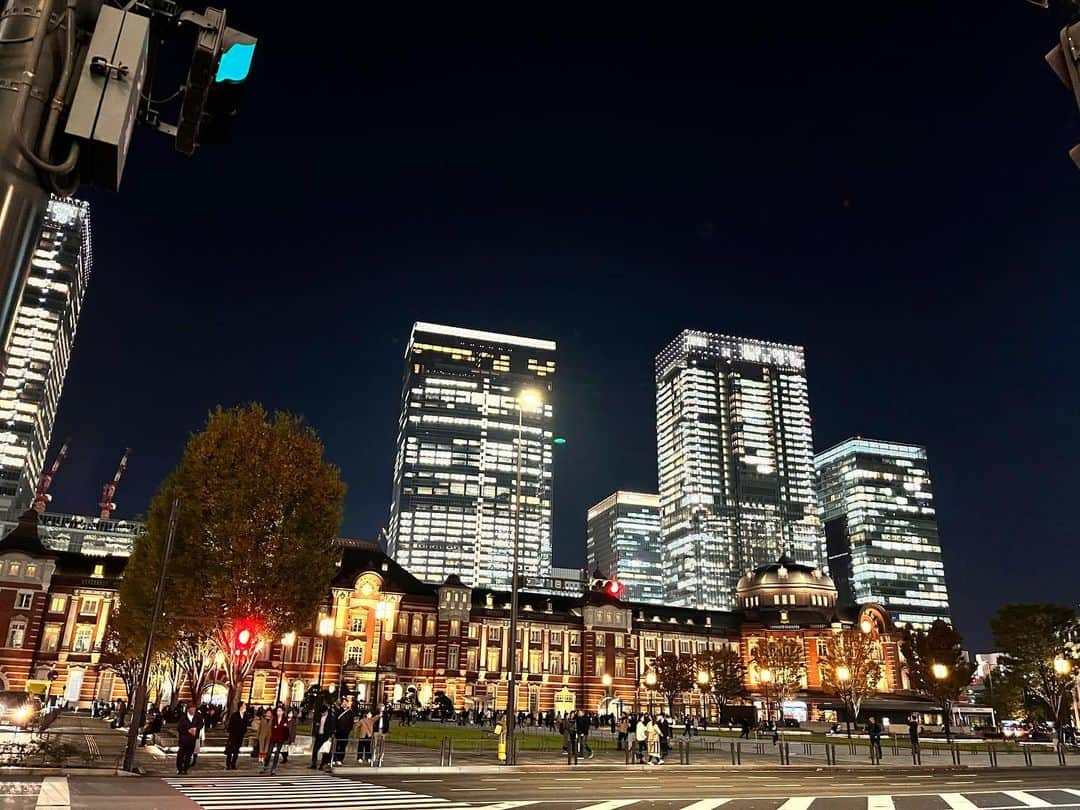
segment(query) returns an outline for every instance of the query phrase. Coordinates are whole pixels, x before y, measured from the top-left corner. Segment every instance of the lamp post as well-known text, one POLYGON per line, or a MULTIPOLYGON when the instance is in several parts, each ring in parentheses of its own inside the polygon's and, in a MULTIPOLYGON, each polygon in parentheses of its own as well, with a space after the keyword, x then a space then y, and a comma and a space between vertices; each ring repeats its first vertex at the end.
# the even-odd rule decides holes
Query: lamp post
POLYGON ((708 688, 710 681, 710 676, 708 671, 702 670, 697 672, 697 682, 701 698, 701 714, 703 718, 705 718, 706 712, 705 694, 708 688))
POLYGON ((767 722, 771 720, 770 701, 770 685, 773 679, 771 670, 767 668, 759 670, 759 679, 764 686, 765 706, 765 717, 767 722))
POLYGON ((850 740, 851 736, 851 724, 853 709, 853 702, 850 698, 850 690, 849 683, 851 679, 851 674, 849 668, 843 665, 838 665, 835 671, 837 681, 841 684, 841 688, 845 711, 846 719, 847 735, 850 740))
MULTIPOLYGON (((1056 656, 1053 662, 1055 674, 1060 678, 1064 679, 1071 673, 1072 665, 1070 660, 1061 656, 1056 656)), ((1055 725, 1058 747, 1062 748, 1064 744, 1064 739, 1063 726, 1061 716, 1061 706, 1063 702, 1064 694, 1058 700, 1057 709, 1055 713, 1055 725)))
POLYGON ((296 634, 293 630, 282 636, 280 641, 281 647, 281 657, 278 686, 276 694, 276 703, 281 703, 281 687, 284 680, 284 676, 286 659, 286 650, 291 648, 295 644, 296 638, 296 634))
POLYGON ((320 657, 317 685, 321 693, 324 670, 328 649, 328 643, 327 639, 333 634, 334 628, 333 618, 325 617, 320 620, 318 627, 318 633, 323 639, 322 651, 320 657))
POLYGON ((511 574, 511 609, 509 633, 510 675, 507 692, 506 727, 507 755, 505 761, 507 765, 515 764, 514 736, 516 721, 517 638, 519 555, 521 524, 522 484, 523 413, 527 406, 531 411, 543 405, 543 401, 539 392, 533 389, 525 389, 516 398, 518 413, 516 466, 516 482, 514 520, 514 532, 511 574))
MULTIPOLYGON (((947 742, 951 743, 951 726, 950 722, 951 718, 951 702, 947 697, 942 699, 942 706, 944 717, 944 725, 947 742)), ((941 663, 934 663, 931 668, 931 672, 934 678, 944 687, 944 681, 950 676, 950 671, 949 667, 941 663)))
POLYGON ((651 670, 645 674, 645 681, 648 693, 648 713, 651 715, 653 711, 653 691, 657 683, 657 677, 655 671, 651 670))
POLYGON ((375 669, 371 702, 375 711, 379 711, 382 702, 379 690, 379 682, 381 659, 382 630, 384 622, 391 617, 391 604, 381 599, 376 605, 375 615, 376 619, 376 636, 374 646, 375 669))
POLYGON ((602 677, 602 684, 604 685, 607 702, 606 705, 608 714, 612 713, 611 707, 612 689, 613 679, 610 673, 605 672, 602 677))

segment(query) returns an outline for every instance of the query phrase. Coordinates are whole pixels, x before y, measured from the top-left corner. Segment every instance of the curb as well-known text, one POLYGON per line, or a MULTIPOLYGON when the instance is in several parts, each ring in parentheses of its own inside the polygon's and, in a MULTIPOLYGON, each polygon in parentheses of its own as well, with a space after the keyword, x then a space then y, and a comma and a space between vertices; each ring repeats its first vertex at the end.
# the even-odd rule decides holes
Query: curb
MULTIPOLYGON (((430 766, 410 767, 399 766, 374 768, 359 766, 338 766, 333 769, 333 773, 349 776, 384 774, 391 775, 414 774, 477 774, 500 773, 560 773, 585 771, 612 773, 642 771, 653 771, 662 766, 636 765, 580 764, 578 765, 519 765, 515 766, 499 765, 430 766)), ((667 769, 678 769, 711 770, 736 773, 742 771, 786 773, 797 772, 822 773, 857 773, 886 771, 891 774, 932 774, 969 773, 973 770, 967 766, 952 766, 912 768, 882 768, 878 766, 819 766, 815 765, 767 766, 693 765, 687 766, 669 765, 667 769)), ((1007 767, 996 770, 1015 770, 1007 767)))

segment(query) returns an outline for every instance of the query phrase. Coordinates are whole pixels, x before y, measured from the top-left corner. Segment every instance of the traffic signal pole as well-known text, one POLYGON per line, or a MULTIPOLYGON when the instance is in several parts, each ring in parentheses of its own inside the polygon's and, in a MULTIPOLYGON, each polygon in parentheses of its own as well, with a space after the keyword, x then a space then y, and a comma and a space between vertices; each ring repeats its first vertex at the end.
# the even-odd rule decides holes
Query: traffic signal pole
POLYGON ((50 156, 39 157, 34 152, 40 145, 46 106, 58 91, 54 84, 58 81, 57 66, 61 65, 60 74, 70 70, 72 58, 64 43, 74 22, 74 0, 39 0, 35 4, 21 0, 6 0, 0 22, 0 350, 5 360, 16 306, 28 275, 30 259, 38 237, 49 193, 32 161, 36 157, 46 163, 50 156))
POLYGON ((155 599, 155 604, 146 641, 139 677, 139 682, 131 708, 132 716, 127 737, 127 742, 122 769, 129 772, 134 771, 134 761, 139 732, 144 723, 147 695, 148 674, 157 624, 162 611, 166 577, 174 541, 179 503, 178 497, 172 503, 165 545, 155 599))

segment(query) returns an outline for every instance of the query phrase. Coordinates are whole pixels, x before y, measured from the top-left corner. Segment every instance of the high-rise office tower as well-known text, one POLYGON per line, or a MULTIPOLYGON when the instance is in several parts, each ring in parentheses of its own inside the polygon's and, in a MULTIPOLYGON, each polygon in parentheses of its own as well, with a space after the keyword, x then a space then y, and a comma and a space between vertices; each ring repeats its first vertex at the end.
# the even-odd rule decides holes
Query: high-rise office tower
POLYGON ((68 366, 92 262, 88 204, 77 200, 53 198, 48 204, 38 242, 32 256, 29 275, 15 312, 7 362, 0 380, 0 511, 14 516, 30 507, 41 474, 68 366))
POLYGON ((442 583, 449 574, 457 574, 470 587, 510 587, 517 493, 519 421, 521 434, 521 478, 519 572, 529 579, 547 576, 551 563, 553 381, 556 369, 556 342, 426 323, 415 323, 406 352, 402 401, 387 542, 389 555, 421 580, 442 583))
POLYGON ((825 566, 824 539, 815 503, 811 423, 803 347, 687 330, 663 349, 656 359, 658 468, 661 512, 661 538, 666 596, 674 604, 706 608, 733 609, 739 576, 759 566, 775 562, 783 553, 801 564, 825 566))
POLYGON ((920 446, 855 437, 842 442, 815 457, 818 499, 824 519, 831 573, 842 601, 879 603, 888 611, 896 622, 924 628, 938 618, 950 623, 949 605, 926 450, 920 446))
POLYGON ((664 594, 660 547, 660 511, 658 494, 617 491, 589 509, 587 513, 587 565, 590 572, 597 570, 622 582, 626 590, 626 599, 637 602, 664 602, 664 594))

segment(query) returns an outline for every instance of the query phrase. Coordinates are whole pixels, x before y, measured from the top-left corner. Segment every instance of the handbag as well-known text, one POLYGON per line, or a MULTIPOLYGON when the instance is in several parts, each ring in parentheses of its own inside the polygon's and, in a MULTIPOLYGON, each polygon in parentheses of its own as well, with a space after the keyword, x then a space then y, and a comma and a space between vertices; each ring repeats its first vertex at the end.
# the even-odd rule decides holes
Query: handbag
POLYGON ((319 754, 329 754, 332 749, 333 737, 328 737, 320 747, 318 751, 319 754))

